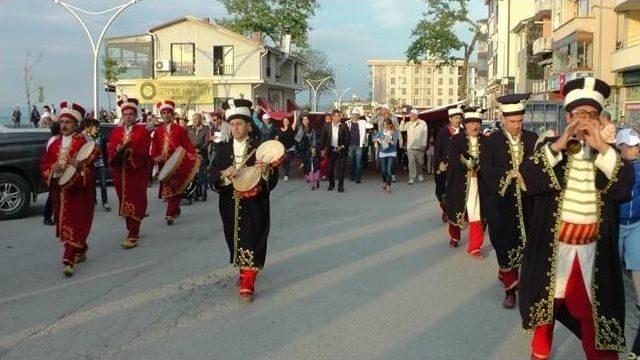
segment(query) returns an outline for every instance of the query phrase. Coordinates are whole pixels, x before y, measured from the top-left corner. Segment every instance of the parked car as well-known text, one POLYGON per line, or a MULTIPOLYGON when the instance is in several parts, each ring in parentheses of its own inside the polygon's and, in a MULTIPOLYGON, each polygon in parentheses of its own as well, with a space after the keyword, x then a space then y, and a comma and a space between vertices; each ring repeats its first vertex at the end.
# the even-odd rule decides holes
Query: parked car
POLYGON ((49 129, 10 129, 0 125, 0 220, 18 218, 24 215, 31 202, 36 200, 38 194, 46 192, 47 188, 41 179, 39 168, 40 160, 45 151, 47 142, 51 136, 49 129))

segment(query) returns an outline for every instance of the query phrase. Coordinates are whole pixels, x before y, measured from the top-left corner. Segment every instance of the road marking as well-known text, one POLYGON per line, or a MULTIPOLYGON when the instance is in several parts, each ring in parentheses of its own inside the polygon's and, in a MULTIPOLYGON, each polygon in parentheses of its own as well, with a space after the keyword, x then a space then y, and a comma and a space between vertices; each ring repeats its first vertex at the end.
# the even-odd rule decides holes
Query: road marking
POLYGON ((124 272, 144 267, 150 265, 156 261, 151 261, 143 263, 133 266, 131 266, 92 276, 63 284, 54 286, 48 288, 27 293, 14 296, 0 300, 0 305, 10 302, 37 295, 66 288, 72 286, 81 284, 105 277, 112 276, 124 272))

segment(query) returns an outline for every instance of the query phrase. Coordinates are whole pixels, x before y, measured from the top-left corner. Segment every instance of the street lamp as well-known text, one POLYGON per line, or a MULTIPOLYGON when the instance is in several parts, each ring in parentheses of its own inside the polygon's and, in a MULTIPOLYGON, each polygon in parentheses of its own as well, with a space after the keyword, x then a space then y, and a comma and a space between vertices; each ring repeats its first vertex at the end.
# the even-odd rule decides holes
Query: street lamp
POLYGON ((130 0, 125 3, 106 10, 95 12, 85 10, 61 0, 52 0, 57 4, 61 5, 75 17, 84 30, 89 40, 91 46, 93 57, 93 104, 94 118, 97 118, 98 114, 97 115, 99 101, 98 100, 98 57, 102 41, 107 30, 115 19, 127 8, 141 0, 130 0), (103 28, 97 41, 95 41, 86 24, 80 16, 79 13, 90 15, 102 15, 114 12, 115 12, 109 19, 105 26, 103 28))
POLYGON ((330 88, 328 89, 330 90, 336 95, 337 99, 337 108, 340 109, 341 109, 341 101, 343 97, 346 93, 352 89, 351 87, 345 89, 340 92, 338 89, 330 88))
POLYGON ((312 80, 317 83, 314 87, 314 85, 310 79, 305 79, 310 88, 312 99, 311 107, 313 112, 317 112, 317 102, 318 92, 321 88, 322 84, 331 78, 331 76, 326 77, 326 78, 318 80, 312 80))

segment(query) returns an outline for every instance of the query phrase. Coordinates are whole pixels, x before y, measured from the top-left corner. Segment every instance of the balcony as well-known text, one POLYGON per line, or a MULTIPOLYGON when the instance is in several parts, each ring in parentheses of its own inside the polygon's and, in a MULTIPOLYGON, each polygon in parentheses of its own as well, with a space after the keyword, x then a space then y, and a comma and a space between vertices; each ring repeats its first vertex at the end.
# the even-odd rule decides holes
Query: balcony
POLYGON ((616 44, 616 51, 613 53, 611 61, 611 67, 612 71, 617 72, 640 68, 640 36, 636 36, 634 37, 628 38, 616 44))
POLYGON ((218 76, 221 75, 233 75, 234 73, 234 66, 232 65, 220 64, 214 67, 214 75, 218 76))
POLYGON ((537 18, 544 16, 550 16, 552 7, 552 1, 550 0, 535 0, 535 14, 537 18))
POLYGON ((596 23, 594 17, 589 17, 585 18, 574 18, 564 23, 553 31, 553 37, 555 41, 560 41, 566 37, 571 35, 575 33, 585 33, 594 34, 595 28, 596 23))
POLYGON ((533 42, 532 47, 532 51, 533 55, 543 54, 552 52, 552 41, 550 38, 540 37, 533 42))

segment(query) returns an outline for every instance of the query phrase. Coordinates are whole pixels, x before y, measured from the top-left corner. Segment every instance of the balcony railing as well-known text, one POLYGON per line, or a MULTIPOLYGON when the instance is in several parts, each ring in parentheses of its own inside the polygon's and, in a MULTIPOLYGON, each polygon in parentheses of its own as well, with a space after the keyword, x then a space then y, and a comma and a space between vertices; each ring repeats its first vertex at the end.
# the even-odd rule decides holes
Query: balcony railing
POLYGON ((550 38, 549 38, 542 37, 535 40, 532 45, 532 51, 534 55, 546 53, 550 53, 552 50, 552 42, 550 38))
POLYGON ((218 65, 214 67, 214 75, 233 75, 234 71, 234 66, 232 65, 218 65))
POLYGON ((640 45, 640 35, 634 35, 636 36, 629 37, 623 40, 616 43, 616 50, 621 50, 626 48, 635 46, 640 45))

